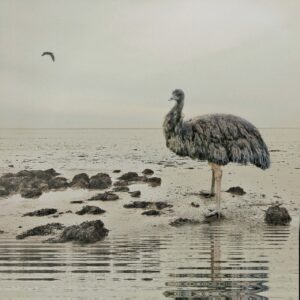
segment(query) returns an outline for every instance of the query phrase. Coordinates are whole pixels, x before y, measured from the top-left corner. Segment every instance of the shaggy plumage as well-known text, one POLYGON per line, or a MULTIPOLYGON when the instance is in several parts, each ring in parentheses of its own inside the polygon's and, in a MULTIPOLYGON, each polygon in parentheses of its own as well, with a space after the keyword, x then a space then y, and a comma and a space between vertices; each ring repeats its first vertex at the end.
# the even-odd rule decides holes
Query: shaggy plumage
POLYGON ((176 101, 175 105, 166 116, 164 121, 163 128, 167 147, 178 155, 183 156, 188 156, 193 159, 204 160, 219 165, 223 166, 231 162, 245 165, 251 163, 262 169, 267 169, 270 165, 270 159, 268 149, 259 132, 256 127, 246 120, 236 116, 227 114, 213 114, 200 116, 186 121, 183 120, 182 110, 184 103, 184 93, 180 90, 175 90, 171 99, 176 101))

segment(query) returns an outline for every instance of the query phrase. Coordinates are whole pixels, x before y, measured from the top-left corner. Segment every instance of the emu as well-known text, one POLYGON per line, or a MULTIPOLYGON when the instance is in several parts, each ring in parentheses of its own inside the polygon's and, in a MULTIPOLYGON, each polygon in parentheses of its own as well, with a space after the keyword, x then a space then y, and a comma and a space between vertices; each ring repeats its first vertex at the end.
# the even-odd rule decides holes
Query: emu
POLYGON ((270 158, 268 149, 259 132, 256 127, 246 120, 234 115, 226 114, 212 114, 199 116, 185 121, 182 114, 185 96, 183 90, 175 89, 170 100, 175 100, 175 105, 166 116, 163 125, 163 129, 166 141, 166 146, 172 151, 180 156, 187 156, 195 160, 207 161, 211 167, 212 171, 212 177, 211 188, 209 196, 216 196, 217 204, 217 209, 215 213, 220 217, 221 211, 221 187, 222 171, 221 167, 226 165, 231 162, 246 165, 250 163, 264 170, 270 167, 270 158))

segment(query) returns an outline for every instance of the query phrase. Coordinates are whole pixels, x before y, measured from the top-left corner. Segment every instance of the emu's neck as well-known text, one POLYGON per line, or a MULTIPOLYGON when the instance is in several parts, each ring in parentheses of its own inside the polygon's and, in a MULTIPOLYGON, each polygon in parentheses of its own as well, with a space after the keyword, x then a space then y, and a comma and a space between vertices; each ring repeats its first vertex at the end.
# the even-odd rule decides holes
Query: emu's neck
POLYGON ((173 131, 177 125, 181 122, 183 118, 182 114, 182 110, 184 105, 184 100, 181 101, 176 103, 166 116, 165 119, 164 124, 164 128, 165 132, 173 131))

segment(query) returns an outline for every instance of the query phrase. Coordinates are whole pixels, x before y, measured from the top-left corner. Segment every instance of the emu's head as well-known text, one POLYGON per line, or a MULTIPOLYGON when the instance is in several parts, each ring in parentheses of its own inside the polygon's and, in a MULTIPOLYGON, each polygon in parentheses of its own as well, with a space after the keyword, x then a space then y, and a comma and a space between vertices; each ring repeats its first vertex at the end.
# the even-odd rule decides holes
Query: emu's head
POLYGON ((169 100, 169 101, 174 100, 178 103, 182 103, 184 100, 184 92, 180 89, 176 89, 172 92, 172 96, 169 100))

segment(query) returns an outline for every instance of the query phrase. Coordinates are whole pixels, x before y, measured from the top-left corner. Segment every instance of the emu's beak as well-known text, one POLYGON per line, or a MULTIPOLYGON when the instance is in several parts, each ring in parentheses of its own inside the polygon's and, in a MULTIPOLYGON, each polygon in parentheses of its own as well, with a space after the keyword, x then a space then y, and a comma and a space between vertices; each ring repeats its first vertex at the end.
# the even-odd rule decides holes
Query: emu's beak
POLYGON ((170 101, 175 100, 172 96, 168 101, 170 101))

